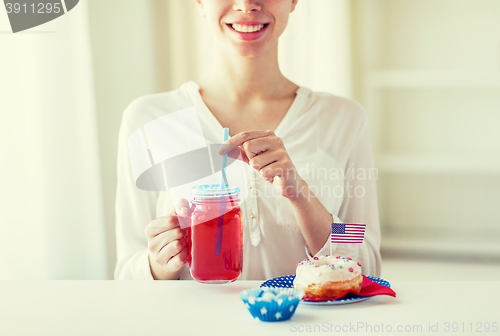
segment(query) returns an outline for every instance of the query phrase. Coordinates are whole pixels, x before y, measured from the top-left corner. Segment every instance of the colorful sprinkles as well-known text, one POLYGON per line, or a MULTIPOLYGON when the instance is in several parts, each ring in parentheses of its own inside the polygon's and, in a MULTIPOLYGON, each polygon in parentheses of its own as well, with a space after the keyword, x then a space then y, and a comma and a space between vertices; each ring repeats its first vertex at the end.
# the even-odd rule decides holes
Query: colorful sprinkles
MULTIPOLYGON (((317 268, 322 266, 327 267, 333 270, 336 269, 341 269, 344 267, 341 265, 328 264, 320 265, 315 265, 314 261, 319 260, 325 258, 332 258, 334 257, 329 255, 325 255, 325 256, 306 258, 304 260, 297 263, 297 267, 304 265, 308 265, 313 266, 317 268)), ((343 264, 348 263, 352 261, 352 258, 340 256, 336 256, 333 258, 339 259, 341 259, 339 261, 343 264)), ((350 272, 354 272, 354 271, 353 267, 349 267, 348 270, 350 272)), ((363 266, 358 262, 356 262, 359 267, 363 266)))

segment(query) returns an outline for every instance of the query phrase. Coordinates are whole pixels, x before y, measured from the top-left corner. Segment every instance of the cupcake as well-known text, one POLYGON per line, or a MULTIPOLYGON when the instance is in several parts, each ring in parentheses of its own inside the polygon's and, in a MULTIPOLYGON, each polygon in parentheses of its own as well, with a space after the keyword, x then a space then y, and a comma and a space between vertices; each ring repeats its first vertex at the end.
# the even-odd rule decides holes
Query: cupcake
POLYGON ((251 314, 254 318, 258 318, 262 321, 270 322, 273 321, 284 321, 290 319, 293 315, 304 294, 304 291, 299 289, 289 288, 264 287, 262 288, 254 288, 245 290, 239 293, 240 297, 251 314))

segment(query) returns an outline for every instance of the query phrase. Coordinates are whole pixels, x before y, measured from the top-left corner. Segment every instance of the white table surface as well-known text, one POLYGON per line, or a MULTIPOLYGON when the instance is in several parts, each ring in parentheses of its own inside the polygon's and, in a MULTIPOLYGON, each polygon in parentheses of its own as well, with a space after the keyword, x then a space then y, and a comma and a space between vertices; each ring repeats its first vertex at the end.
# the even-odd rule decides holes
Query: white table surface
MULTIPOLYGON (((332 306, 313 306, 300 303, 292 320, 273 323, 265 323, 251 317, 237 294, 242 290, 259 286, 262 281, 240 281, 224 285, 207 285, 189 281, 38 281, 10 282, 2 281, 0 285, 0 336, 21 335, 174 335, 254 335, 311 334, 306 330, 316 330, 323 334, 385 334, 374 329, 392 327, 392 335, 405 334, 459 335, 474 334, 480 322, 500 323, 500 282, 446 282, 402 281, 391 283, 397 294, 397 298, 386 296, 373 297, 363 302, 332 306), (446 332, 446 322, 464 323, 465 332, 446 332), (408 328, 407 325, 422 325, 422 332, 397 332, 396 327, 408 328), (429 332, 429 323, 434 326, 438 322, 438 332, 429 332), (489 295, 481 295, 480 291, 489 291, 489 295), (370 324, 374 328, 371 333, 366 324, 370 324), (470 322, 474 329, 470 333, 470 322), (361 327, 353 330, 354 325, 361 327)), ((483 325, 481 335, 500 335, 500 331, 486 333, 483 325)))

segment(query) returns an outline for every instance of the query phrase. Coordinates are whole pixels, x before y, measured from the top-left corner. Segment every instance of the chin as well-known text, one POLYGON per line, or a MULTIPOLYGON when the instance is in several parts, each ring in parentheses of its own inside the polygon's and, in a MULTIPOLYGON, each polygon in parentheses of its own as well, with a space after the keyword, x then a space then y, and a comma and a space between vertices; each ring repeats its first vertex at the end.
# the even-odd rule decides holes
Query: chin
POLYGON ((241 45, 233 45, 231 49, 232 53, 236 54, 243 57, 250 57, 252 58, 260 56, 264 54, 268 50, 268 46, 266 45, 243 45, 239 44, 241 45))
POLYGON ((259 56, 263 54, 264 53, 259 50, 252 49, 246 48, 240 48, 240 49, 235 51, 236 54, 240 56, 245 57, 254 58, 259 56))

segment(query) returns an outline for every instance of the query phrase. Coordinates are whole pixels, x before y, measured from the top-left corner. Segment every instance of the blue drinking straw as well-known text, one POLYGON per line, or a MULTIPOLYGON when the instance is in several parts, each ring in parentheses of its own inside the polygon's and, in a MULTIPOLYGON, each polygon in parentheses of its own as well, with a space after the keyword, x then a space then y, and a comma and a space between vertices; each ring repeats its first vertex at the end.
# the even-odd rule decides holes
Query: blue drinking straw
MULTIPOLYGON (((225 204, 221 204, 219 208, 219 214, 217 224, 216 238, 215 255, 221 255, 222 236, 225 210, 225 204)), ((222 156, 221 179, 220 185, 221 191, 227 189, 226 180, 227 182, 225 170, 227 165, 227 153, 222 156)), ((229 128, 224 128, 224 143, 229 137, 229 128)))
MULTIPOLYGON (((226 180, 227 182, 225 170, 227 165, 227 156, 228 154, 227 153, 223 155, 222 160, 221 179, 221 184, 220 182, 221 190, 225 190, 226 188, 226 180)), ((228 140, 229 136, 229 128, 224 128, 224 137, 223 135, 224 141, 223 139, 224 142, 228 140)))

